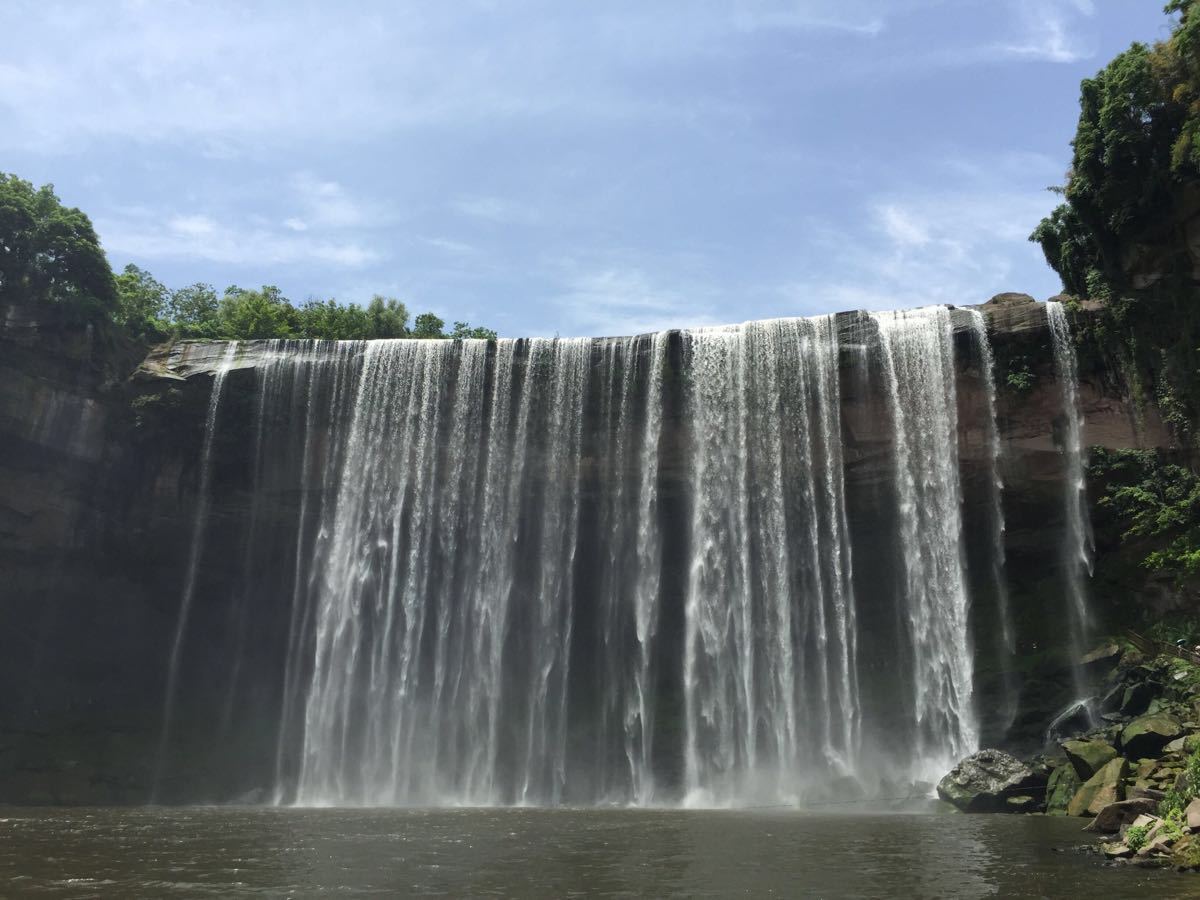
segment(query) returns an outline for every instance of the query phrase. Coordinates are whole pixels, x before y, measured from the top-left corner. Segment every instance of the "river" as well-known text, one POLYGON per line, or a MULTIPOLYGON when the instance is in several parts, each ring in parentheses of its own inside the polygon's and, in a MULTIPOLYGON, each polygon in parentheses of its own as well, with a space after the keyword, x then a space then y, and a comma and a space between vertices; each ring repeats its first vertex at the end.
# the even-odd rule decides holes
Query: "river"
POLYGON ((577 896, 654 897, 958 898, 1200 897, 1200 877, 1111 866, 1071 848, 1090 841, 1078 821, 1058 818, 938 815, 827 815, 784 810, 729 811, 517 809, 362 810, 196 807, 116 809, 0 809, 0 896, 119 897, 288 896, 408 896, 557 898, 577 896))

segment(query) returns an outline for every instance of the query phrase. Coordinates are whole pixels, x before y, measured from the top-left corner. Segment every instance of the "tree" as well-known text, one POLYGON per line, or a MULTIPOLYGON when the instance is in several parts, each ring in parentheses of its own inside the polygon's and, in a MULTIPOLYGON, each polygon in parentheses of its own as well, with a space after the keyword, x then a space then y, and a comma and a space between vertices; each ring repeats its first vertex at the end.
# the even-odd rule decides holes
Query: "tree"
POLYGON ((63 206, 49 183, 35 190, 32 184, 13 175, 0 173, 0 299, 16 303, 53 304, 73 317, 91 321, 112 316, 118 307, 116 283, 91 222, 80 210, 63 206))
POLYGON ((405 304, 396 299, 375 294, 368 305, 367 314, 370 320, 370 338, 402 338, 408 336, 408 322, 409 314, 405 304))
POLYGON ((415 317, 414 326, 410 336, 414 338, 431 339, 437 339, 444 338, 444 321, 432 312, 426 312, 415 317))
POLYGON ((1065 202, 1038 226, 1031 238, 1041 244, 1049 264, 1058 272, 1068 293, 1087 298, 1158 290, 1175 291, 1181 283, 1193 283, 1195 266, 1181 224, 1200 209, 1200 1, 1172 0, 1166 12, 1180 14, 1170 38, 1151 47, 1137 42, 1081 87, 1081 111, 1074 143, 1073 163, 1064 192, 1065 202))
POLYGON ((326 301, 311 299, 298 309, 297 337, 331 340, 358 340, 370 337, 370 320, 366 313, 359 307, 353 304, 342 306, 332 298, 326 301))
POLYGON ((167 312, 170 327, 187 337, 216 337, 219 330, 219 298, 211 285, 196 283, 171 292, 168 302, 167 312))
POLYGON ((453 331, 450 336, 456 339, 474 339, 495 340, 497 337, 497 331, 483 327, 473 327, 465 322, 455 322, 453 331))
POLYGON ((164 318, 168 311, 170 295, 166 287, 148 272, 130 263, 115 280, 117 289, 118 305, 114 318, 134 336, 143 339, 160 337, 166 329, 164 318))
POLYGON ((275 286, 265 286, 260 290, 249 290, 232 286, 227 288, 219 306, 218 315, 218 332, 220 336, 229 339, 287 338, 294 336, 297 311, 275 286))

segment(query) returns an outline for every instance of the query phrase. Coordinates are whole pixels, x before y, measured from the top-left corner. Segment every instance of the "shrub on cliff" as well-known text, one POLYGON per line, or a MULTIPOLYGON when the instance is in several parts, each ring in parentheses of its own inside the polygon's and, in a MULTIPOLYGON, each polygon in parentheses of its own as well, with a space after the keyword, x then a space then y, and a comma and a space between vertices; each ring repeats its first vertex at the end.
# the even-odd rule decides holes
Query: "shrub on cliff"
POLYGON ((1116 532, 1120 543, 1137 549, 1143 569, 1170 577, 1178 589, 1194 593, 1194 586, 1200 582, 1200 477, 1189 469, 1165 459, 1153 450, 1110 450, 1093 448, 1089 474, 1094 483, 1103 485, 1105 491, 1097 503, 1097 528, 1101 535, 1108 530, 1116 532))

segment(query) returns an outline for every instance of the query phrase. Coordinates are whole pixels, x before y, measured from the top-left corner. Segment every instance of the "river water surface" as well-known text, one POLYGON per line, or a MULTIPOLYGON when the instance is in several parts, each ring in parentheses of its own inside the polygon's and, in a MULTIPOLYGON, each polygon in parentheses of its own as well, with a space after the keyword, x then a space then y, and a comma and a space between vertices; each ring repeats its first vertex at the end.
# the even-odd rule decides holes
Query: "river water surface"
POLYGON ((232 808, 28 810, 0 808, 0 896, 90 897, 309 896, 319 895, 559 898, 577 896, 642 897, 842 897, 935 898, 940 897, 1067 898, 1200 897, 1200 876, 1102 866, 1097 857, 1070 850, 1085 841, 1078 819, 940 815, 819 815, 790 811, 713 812, 694 811, 481 809, 433 810, 333 810, 232 808))

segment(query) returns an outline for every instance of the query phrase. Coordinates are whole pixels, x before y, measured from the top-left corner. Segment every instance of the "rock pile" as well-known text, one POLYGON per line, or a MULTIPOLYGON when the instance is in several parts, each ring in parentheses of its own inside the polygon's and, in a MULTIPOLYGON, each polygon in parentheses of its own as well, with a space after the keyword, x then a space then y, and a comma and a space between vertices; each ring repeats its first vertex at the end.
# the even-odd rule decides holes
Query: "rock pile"
POLYGON ((1151 865, 1168 862, 1184 869, 1200 867, 1200 666, 1167 655, 1147 660, 1138 650, 1111 644, 1096 650, 1082 661, 1099 675, 1103 686, 1093 719, 1081 725, 1081 733, 1057 741, 1045 755, 1024 761, 996 748, 983 750, 961 761, 938 785, 938 796, 963 812, 1041 813, 1091 818, 1086 830, 1110 836, 1102 849, 1108 859, 1151 865))

